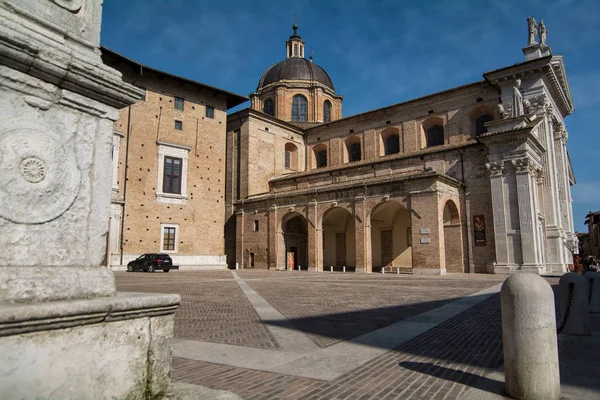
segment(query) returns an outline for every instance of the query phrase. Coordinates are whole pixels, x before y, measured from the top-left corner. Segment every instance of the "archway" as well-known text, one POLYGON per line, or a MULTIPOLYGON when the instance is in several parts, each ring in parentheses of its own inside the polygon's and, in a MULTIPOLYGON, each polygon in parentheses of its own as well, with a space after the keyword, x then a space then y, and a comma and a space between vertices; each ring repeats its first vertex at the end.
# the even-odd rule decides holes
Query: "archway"
POLYGON ((393 201, 387 201, 376 206, 371 215, 372 268, 373 272, 379 271, 383 268, 412 268, 412 252, 411 229, 410 215, 407 209, 400 204, 393 201))
POLYGON ((340 267, 356 267, 355 246, 355 225, 353 216, 349 211, 343 208, 336 207, 327 211, 323 217, 323 221, 322 225, 323 231, 323 264, 325 271, 329 266, 340 267))
POLYGON ((445 204, 443 211, 444 243, 445 263, 447 272, 461 273, 464 272, 464 264, 461 226, 459 213, 456 205, 452 200, 448 200, 445 204))
POLYGON ((297 270, 300 266, 303 269, 308 269, 308 247, 307 222, 304 216, 296 212, 291 212, 282 218, 282 227, 284 254, 284 264, 287 270, 297 270))

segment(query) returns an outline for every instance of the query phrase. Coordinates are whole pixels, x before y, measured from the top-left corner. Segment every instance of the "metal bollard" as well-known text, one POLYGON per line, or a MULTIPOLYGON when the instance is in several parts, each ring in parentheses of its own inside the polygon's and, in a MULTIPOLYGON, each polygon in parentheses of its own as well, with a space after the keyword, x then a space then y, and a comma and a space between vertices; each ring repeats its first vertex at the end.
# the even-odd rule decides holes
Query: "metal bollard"
POLYGON ((298 271, 301 271, 301 265, 298 265, 298 271))
POLYGON ((330 266, 330 272, 333 272, 333 266, 330 266))
POLYGON ((400 274, 400 267, 397 267, 397 274, 400 274))
POLYGON ((563 333, 569 335, 578 335, 589 336, 591 333, 591 324, 589 312, 589 290, 587 281, 583 276, 576 273, 567 273, 560 278, 559 285, 559 293, 560 315, 558 333, 563 333))
POLYGON ((346 271, 346 267, 344 265, 343 267, 343 273, 347 272, 346 271))
POLYGON ((548 283, 538 275, 527 273, 516 273, 508 278, 501 287, 501 309, 504 356, 505 388, 508 395, 516 399, 541 400, 558 400, 560 396, 560 382, 554 299, 553 291, 548 283))
POLYGON ((588 272, 583 275, 586 279, 588 283, 589 289, 588 301, 589 303, 589 309, 591 313, 600 313, 600 272, 588 272))
POLYGON ((381 270, 382 274, 385 274, 385 267, 382 267, 382 272, 381 270))

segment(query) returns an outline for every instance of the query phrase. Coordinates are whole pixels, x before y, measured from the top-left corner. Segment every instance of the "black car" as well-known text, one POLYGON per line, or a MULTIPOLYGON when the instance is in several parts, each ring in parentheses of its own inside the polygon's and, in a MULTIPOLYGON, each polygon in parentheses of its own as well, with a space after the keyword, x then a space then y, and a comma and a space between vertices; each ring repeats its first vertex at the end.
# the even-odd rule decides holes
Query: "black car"
POLYGON ((142 255, 136 259, 132 261, 127 264, 127 271, 130 272, 138 270, 142 270, 145 272, 153 272, 159 269, 163 269, 163 272, 168 272, 172 269, 179 269, 179 266, 174 266, 171 258, 168 254, 158 253, 148 253, 142 255))

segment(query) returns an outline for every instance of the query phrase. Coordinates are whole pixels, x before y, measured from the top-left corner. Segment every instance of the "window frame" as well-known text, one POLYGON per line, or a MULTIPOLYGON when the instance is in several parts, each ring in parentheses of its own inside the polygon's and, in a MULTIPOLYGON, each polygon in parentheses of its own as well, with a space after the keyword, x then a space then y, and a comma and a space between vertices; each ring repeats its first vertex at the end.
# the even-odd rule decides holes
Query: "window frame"
POLYGON ((215 109, 213 106, 207 105, 205 107, 205 117, 207 118, 214 119, 215 117, 215 109))
POLYGON ((425 130, 425 134, 426 148, 444 145, 445 144, 444 131, 444 126, 438 123, 430 126, 425 130), (441 138, 441 143, 433 143, 433 138, 440 140, 441 138), (439 127, 439 132, 434 132, 434 130, 439 127), (434 134, 438 134, 442 136, 437 136, 433 137, 434 134))
POLYGON ((263 106, 263 113, 264 113, 271 116, 275 116, 275 105, 274 101, 270 98, 268 98, 264 101, 263 106), (267 105, 271 105, 270 106, 268 110, 267 105))
POLYGON ((362 153, 361 144, 358 140, 349 144, 348 145, 348 162, 357 162, 362 160, 362 153), (358 158, 355 158, 356 155, 358 155, 358 158))
POLYGON ((164 204, 172 204, 185 205, 188 199, 187 192, 187 176, 189 151, 191 151, 191 147, 158 141, 158 168, 156 194, 157 202, 164 204), (165 156, 169 157, 182 159, 181 170, 181 179, 180 194, 176 194, 162 191, 164 182, 163 177, 165 169, 165 156))
POLYGON ((184 98, 175 96, 174 98, 174 102, 173 102, 175 110, 184 111, 184 107, 185 102, 184 98), (179 103, 181 107, 181 108, 178 107, 179 103))
POLYGON ((175 131, 176 130, 182 131, 183 129, 183 121, 179 120, 175 120, 174 127, 175 131))
POLYGON ((327 167, 327 149, 325 148, 315 152, 316 166, 316 168, 323 168, 327 167), (324 159, 324 163, 323 163, 319 161, 323 161, 324 159))
POLYGON ((183 159, 178 157, 168 156, 165 155, 164 158, 163 181, 163 192, 170 194, 181 195, 181 186, 183 163, 183 159), (171 170, 171 174, 167 174, 167 166, 169 163, 170 160, 172 165, 171 170), (175 174, 175 167, 177 160, 179 163, 179 169, 178 174, 175 174), (177 191, 173 188, 175 179, 178 179, 177 191), (173 191, 169 191, 164 188, 168 186, 173 191), (169 185, 166 184, 169 177, 170 177, 169 185))
POLYGON ((253 225, 253 230, 254 232, 258 232, 260 227, 259 220, 254 220, 253 225))
POLYGON ((331 122, 331 113, 332 105, 330 101, 329 100, 325 100, 323 104, 323 123, 327 123, 331 122))
POLYGON ((291 122, 308 122, 308 100, 302 95, 298 94, 292 97, 292 101, 291 122), (302 101, 302 103, 299 102, 302 101))
POLYGON ((285 154, 284 159, 284 167, 287 169, 291 169, 291 151, 288 149, 284 149, 285 154))
POLYGON ((168 253, 173 254, 178 252, 179 232, 179 224, 172 224, 160 223, 160 253, 168 253), (173 249, 165 249, 165 234, 167 229, 171 230, 172 229, 174 230, 173 245, 173 249))

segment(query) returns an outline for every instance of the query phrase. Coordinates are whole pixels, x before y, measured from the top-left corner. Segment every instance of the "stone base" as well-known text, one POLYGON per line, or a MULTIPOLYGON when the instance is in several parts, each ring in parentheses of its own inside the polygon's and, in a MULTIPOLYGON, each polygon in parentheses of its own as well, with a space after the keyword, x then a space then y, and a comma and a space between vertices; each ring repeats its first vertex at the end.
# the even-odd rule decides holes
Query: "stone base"
POLYGON ((170 342, 173 330, 173 314, 180 302, 179 295, 166 295, 131 293, 120 293, 115 296, 85 300, 61 301, 30 304, 1 304, 0 309, 0 352, 2 359, 0 366, 0 392, 3 398, 18 399, 44 398, 49 399, 96 399, 103 398, 136 399, 155 398, 163 395, 170 385, 171 353, 170 342))
POLYGON ((412 271, 413 275, 445 275, 447 272, 445 268, 444 269, 424 268, 413 268, 412 271))
POLYGON ((519 265, 517 264, 495 264, 493 267, 493 273, 496 274, 509 274, 515 272, 519 270, 519 265))
POLYGON ((547 273, 558 274, 569 272, 568 267, 568 265, 559 263, 548 263, 546 266, 546 271, 547 273))
POLYGON ((523 272, 530 273, 534 273, 539 275, 546 272, 546 266, 542 264, 533 264, 529 265, 524 263, 521 267, 520 271, 523 272))

